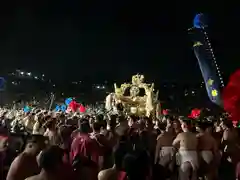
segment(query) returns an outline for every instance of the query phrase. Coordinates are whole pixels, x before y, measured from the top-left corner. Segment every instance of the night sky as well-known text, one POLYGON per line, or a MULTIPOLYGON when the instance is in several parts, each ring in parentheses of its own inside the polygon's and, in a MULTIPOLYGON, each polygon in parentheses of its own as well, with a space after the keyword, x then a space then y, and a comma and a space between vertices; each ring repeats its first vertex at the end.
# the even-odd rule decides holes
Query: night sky
MULTIPOLYGON (((194 81, 201 81, 201 76, 196 59, 192 51, 190 38, 187 33, 187 29, 192 26, 192 20, 195 14, 200 12, 207 13, 210 17, 210 25, 209 32, 214 49, 219 63, 222 70, 227 75, 236 68, 240 66, 238 51, 239 43, 231 44, 232 32, 230 35, 231 29, 226 27, 226 23, 230 24, 228 18, 233 21, 238 18, 232 15, 223 10, 224 6, 220 3, 216 4, 213 3, 209 4, 203 2, 195 8, 195 2, 182 4, 181 1, 161 1, 150 3, 146 3, 146 1, 90 1, 60 0, 56 2, 52 1, 41 1, 35 4, 23 3, 18 4, 10 2, 5 6, 1 6, 0 10, 1 14, 0 45, 1 70, 18 68, 45 73, 52 78, 61 81, 76 79, 101 81, 106 80, 123 80, 130 77, 133 73, 142 73, 146 75, 147 79, 163 82, 168 81, 175 82, 188 83, 194 81)), ((236 27, 233 31, 238 31, 236 27)), ((233 37, 237 39, 240 37, 233 37)))

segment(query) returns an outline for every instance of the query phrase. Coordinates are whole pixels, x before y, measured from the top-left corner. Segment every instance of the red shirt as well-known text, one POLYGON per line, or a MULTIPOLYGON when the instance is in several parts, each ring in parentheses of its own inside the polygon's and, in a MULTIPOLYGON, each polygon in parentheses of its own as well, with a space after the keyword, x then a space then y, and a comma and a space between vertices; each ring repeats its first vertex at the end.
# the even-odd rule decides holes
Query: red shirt
POLYGON ((99 162, 99 156, 101 156, 101 152, 99 150, 100 148, 97 142, 93 139, 87 134, 79 134, 73 141, 71 147, 71 149, 70 158, 72 162, 76 157, 78 155, 82 157, 86 157, 90 159, 96 163, 98 164, 99 162))

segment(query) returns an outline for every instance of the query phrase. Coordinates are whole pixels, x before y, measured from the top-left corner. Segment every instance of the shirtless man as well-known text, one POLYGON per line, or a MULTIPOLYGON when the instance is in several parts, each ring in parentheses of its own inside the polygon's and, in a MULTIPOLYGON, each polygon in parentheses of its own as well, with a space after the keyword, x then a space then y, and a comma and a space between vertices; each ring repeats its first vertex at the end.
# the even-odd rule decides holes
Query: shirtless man
POLYGON ((57 135, 56 124, 56 119, 52 118, 54 119, 49 120, 51 121, 46 122, 44 126, 46 127, 44 128, 47 128, 44 134, 44 136, 49 138, 49 141, 51 145, 56 145, 57 143, 57 137, 58 139, 57 135))
POLYGON ((166 131, 171 132, 169 133, 174 133, 174 131, 173 122, 174 122, 172 117, 168 116, 166 118, 167 126, 166 131))
POLYGON ((43 119, 44 121, 43 114, 39 114, 39 112, 36 116, 35 114, 35 125, 34 123, 32 134, 39 134, 43 135, 45 131, 44 127, 42 126, 43 124, 43 119))
POLYGON ((214 177, 217 173, 215 172, 217 171, 216 167, 218 167, 214 160, 215 159, 218 157, 218 149, 216 140, 213 137, 207 130, 208 126, 207 122, 202 122, 197 126, 197 130, 199 133, 197 134, 198 142, 198 150, 200 155, 201 161, 201 166, 200 166, 203 171, 204 176, 205 174, 205 179, 210 180, 216 178, 214 177))
POLYGON ((177 160, 180 166, 179 171, 179 179, 182 180, 196 180, 197 178, 198 160, 197 147, 198 143, 196 135, 194 133, 190 132, 191 128, 191 124, 190 120, 183 120, 181 125, 183 132, 177 135, 177 136, 173 142, 173 146, 175 147, 179 147, 178 153, 177 160))
POLYGON ((155 159, 154 161, 156 165, 158 163, 164 167, 168 168, 169 170, 173 170, 173 166, 175 162, 173 161, 173 157, 175 153, 174 147, 172 145, 174 138, 175 138, 173 133, 167 132, 166 129, 167 128, 166 124, 161 124, 160 123, 159 128, 161 132, 161 133, 157 138, 157 142, 155 154, 155 159))
POLYGON ((232 122, 228 120, 229 121, 223 121, 221 125, 224 132, 223 131, 223 135, 221 145, 223 155, 223 159, 227 160, 228 161, 234 165, 234 167, 236 166, 240 159, 239 152, 240 148, 239 141, 238 133, 236 129, 233 126, 232 122))
POLYGON ((176 136, 180 133, 182 132, 181 124, 179 120, 174 120, 173 124, 174 132, 176 136))
POLYGON ((34 117, 35 115, 35 113, 33 113, 29 114, 26 118, 23 119, 24 123, 25 126, 27 130, 31 132, 35 123, 34 117))
POLYGON ((28 141, 25 149, 20 155, 15 158, 10 167, 9 171, 7 175, 7 180, 23 180, 40 172, 36 158, 40 151, 45 148, 46 143, 44 137, 40 135, 32 135, 32 136, 28 141))
POLYGON ((122 180, 126 179, 126 174, 123 170, 122 172, 122 162, 124 158, 124 157, 127 152, 125 148, 125 147, 120 145, 115 151, 113 154, 114 158, 114 164, 112 168, 107 169, 103 170, 98 173, 98 180, 122 180))
POLYGON ((129 128, 128 123, 128 122, 125 118, 124 116, 119 116, 118 119, 118 123, 119 123, 116 127, 115 129, 116 133, 119 137, 126 135, 127 132, 129 128))
POLYGON ((237 131, 233 128, 233 125, 231 121, 223 121, 221 124, 221 126, 223 130, 222 144, 223 149, 225 149, 225 151, 229 148, 230 148, 236 143, 238 139, 238 135, 237 131))
POLYGON ((68 166, 65 167, 63 163, 63 157, 64 151, 60 148, 57 146, 52 146, 42 151, 39 158, 39 164, 42 169, 41 168, 41 172, 37 175, 26 178, 26 180, 67 180, 65 179, 73 180, 74 178, 74 174, 66 167, 68 166))

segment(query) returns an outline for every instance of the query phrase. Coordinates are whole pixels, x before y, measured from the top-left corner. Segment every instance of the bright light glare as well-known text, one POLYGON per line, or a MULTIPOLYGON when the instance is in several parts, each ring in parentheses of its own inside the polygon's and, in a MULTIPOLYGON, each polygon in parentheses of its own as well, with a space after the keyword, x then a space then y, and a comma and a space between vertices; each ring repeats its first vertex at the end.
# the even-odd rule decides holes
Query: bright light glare
POLYGON ((24 75, 24 72, 20 72, 21 75, 24 75))
POLYGON ((29 76, 31 76, 31 72, 30 72, 26 74, 29 76))

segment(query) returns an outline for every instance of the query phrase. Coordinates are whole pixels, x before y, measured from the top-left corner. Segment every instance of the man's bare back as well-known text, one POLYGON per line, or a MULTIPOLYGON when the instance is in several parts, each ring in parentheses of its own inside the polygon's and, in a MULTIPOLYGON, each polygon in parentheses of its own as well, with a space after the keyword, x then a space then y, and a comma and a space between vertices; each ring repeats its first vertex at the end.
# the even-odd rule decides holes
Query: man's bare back
POLYGON ((174 153, 174 147, 172 145, 174 138, 174 137, 173 133, 167 132, 165 131, 157 137, 157 143, 155 153, 155 159, 154 161, 156 165, 158 163, 162 165, 170 164, 171 161, 173 157, 174 153))
POLYGON ((172 146, 172 143, 174 139, 174 137, 173 133, 168 132, 164 132, 164 133, 159 135, 157 138, 157 145, 158 143, 161 147, 166 146, 172 146))
POLYGON ((25 153, 23 153, 16 157, 15 159, 12 163, 9 170, 7 177, 7 180, 23 180, 34 175, 38 174, 40 171, 40 170, 37 163, 36 159, 34 156, 30 156, 25 153))
POLYGON ((197 133, 198 145, 198 150, 202 151, 202 150, 206 151, 210 151, 214 152, 217 151, 217 145, 216 141, 210 134, 206 133, 199 133, 198 135, 197 133))
POLYGON ((179 150, 195 150, 197 149, 197 145, 198 143, 197 138, 195 134, 191 132, 183 132, 179 134, 178 135, 174 141, 173 144, 175 146, 179 145, 180 146, 179 150))

